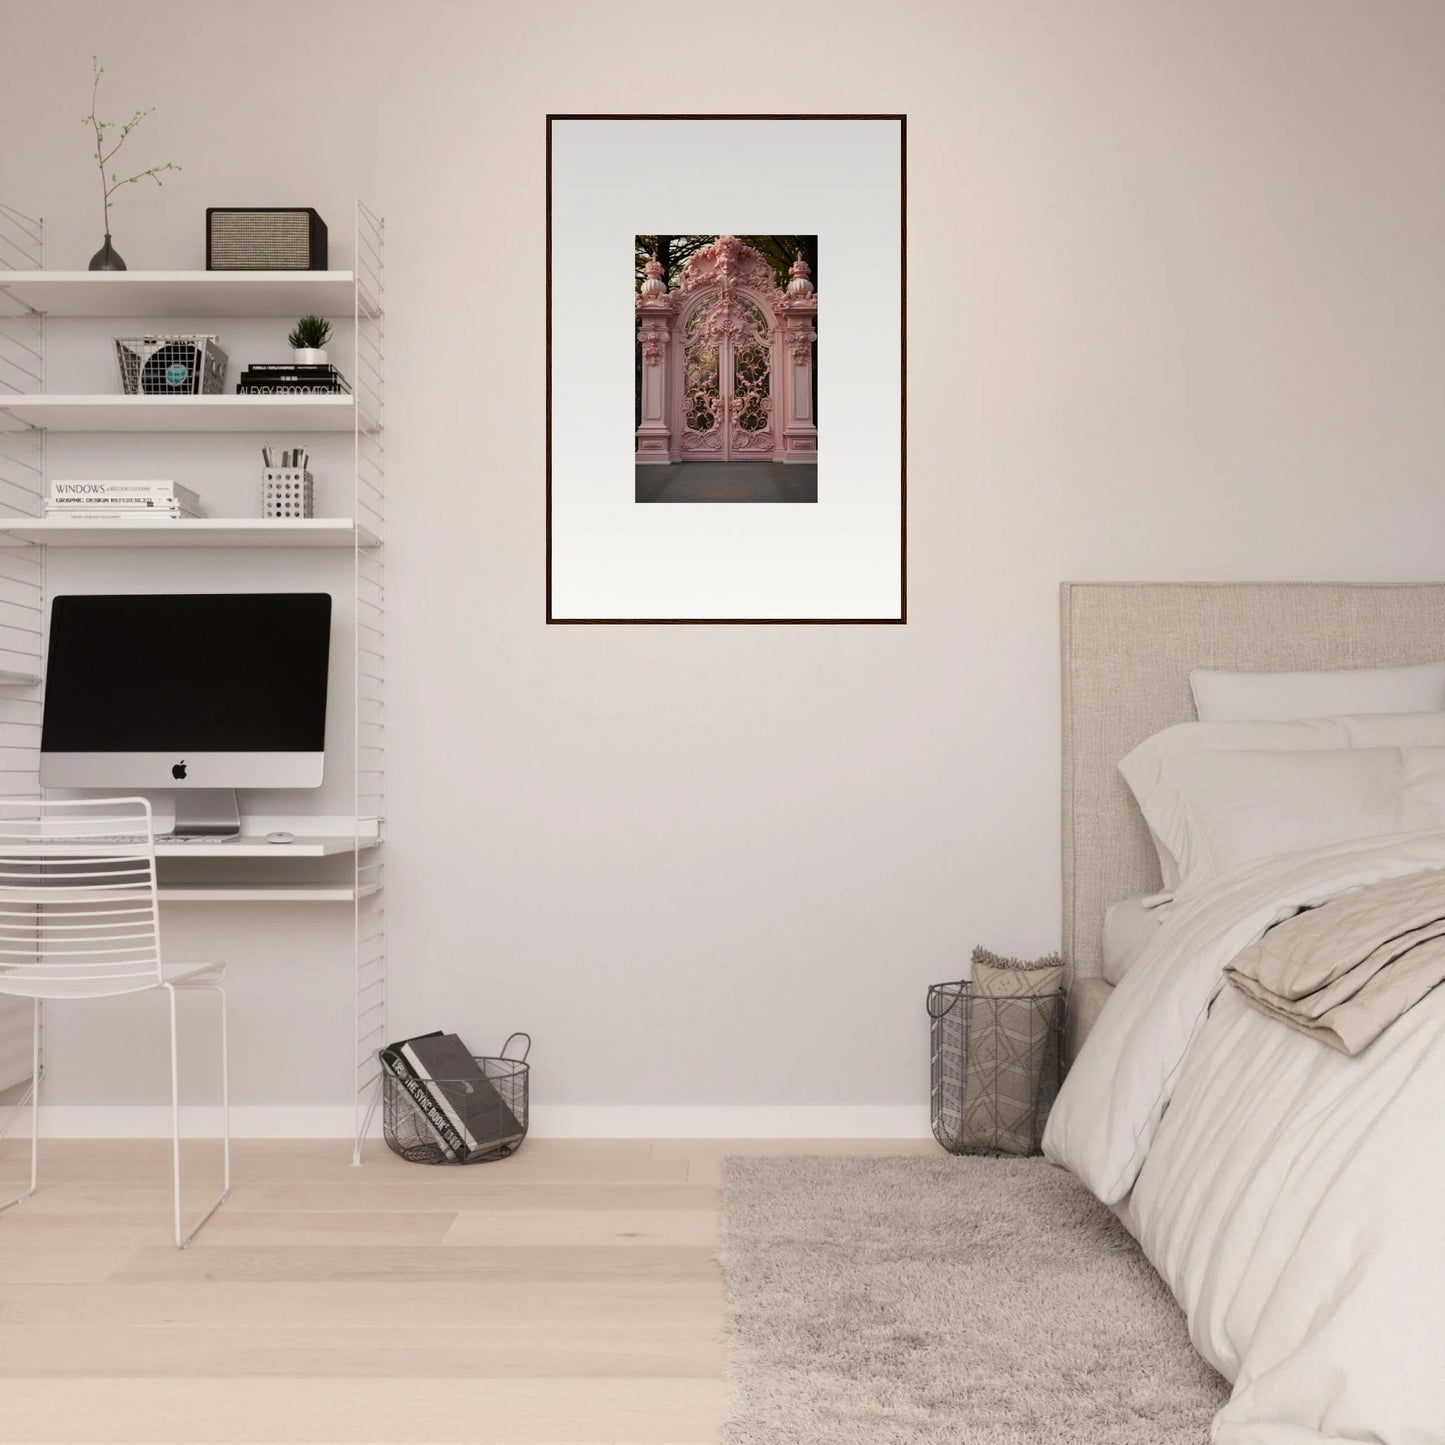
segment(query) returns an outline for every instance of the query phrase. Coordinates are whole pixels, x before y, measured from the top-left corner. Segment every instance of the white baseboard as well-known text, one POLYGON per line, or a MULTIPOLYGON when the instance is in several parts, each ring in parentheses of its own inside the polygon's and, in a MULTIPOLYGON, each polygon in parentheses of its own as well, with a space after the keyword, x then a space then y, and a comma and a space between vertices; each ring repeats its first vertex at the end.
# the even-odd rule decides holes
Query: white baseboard
MULTIPOLYGON (((533 1138, 832 1139, 914 1139, 930 1137, 928 1111, 925 1105, 663 1106, 552 1105, 533 1108, 529 1128, 533 1138)), ((172 1126, 167 1106, 42 1105, 41 1134, 49 1138, 169 1138, 172 1126)), ((351 1138, 355 1127, 354 1111, 345 1105, 241 1106, 231 1110, 232 1135, 237 1138, 351 1138)), ((220 1123, 216 1108, 183 1108, 183 1132, 188 1136, 212 1136, 220 1123)), ((23 1135, 29 1126, 24 1116, 14 1120, 10 1136, 23 1135)), ((373 1134, 379 1133, 379 1120, 373 1120, 373 1134)))
POLYGON ((925 1138, 931 1136, 927 1105, 647 1106, 555 1105, 534 1110, 531 1125, 534 1136, 558 1138, 805 1139, 925 1138))

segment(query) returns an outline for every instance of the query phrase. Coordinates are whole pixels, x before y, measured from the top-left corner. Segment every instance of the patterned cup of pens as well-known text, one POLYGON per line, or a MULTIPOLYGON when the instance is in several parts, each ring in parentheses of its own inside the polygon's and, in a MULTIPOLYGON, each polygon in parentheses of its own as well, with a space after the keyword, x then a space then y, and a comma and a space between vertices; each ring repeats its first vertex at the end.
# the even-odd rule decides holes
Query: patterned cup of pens
POLYGON ((528 1129, 530 1035, 519 1032, 510 1036, 497 1056, 473 1056, 455 1034, 434 1033, 392 1043, 380 1050, 383 1132, 390 1150, 410 1162, 430 1165, 484 1163, 506 1158, 520 1148, 528 1129), (508 1057, 520 1040, 519 1056, 508 1057))
POLYGON ((309 453, 301 449, 282 451, 278 460, 274 447, 261 448, 263 460, 262 485, 262 518, 314 518, 314 480, 308 469, 309 453))

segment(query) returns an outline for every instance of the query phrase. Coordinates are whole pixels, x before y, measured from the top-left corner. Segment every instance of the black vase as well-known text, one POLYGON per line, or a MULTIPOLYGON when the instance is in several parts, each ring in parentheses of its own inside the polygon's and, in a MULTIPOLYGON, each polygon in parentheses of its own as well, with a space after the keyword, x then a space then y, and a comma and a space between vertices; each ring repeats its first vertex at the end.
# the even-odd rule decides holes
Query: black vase
POLYGON ((113 247, 110 234, 106 233, 103 247, 96 252, 90 260, 88 269, 92 271, 123 271, 127 269, 126 264, 117 251, 113 247))

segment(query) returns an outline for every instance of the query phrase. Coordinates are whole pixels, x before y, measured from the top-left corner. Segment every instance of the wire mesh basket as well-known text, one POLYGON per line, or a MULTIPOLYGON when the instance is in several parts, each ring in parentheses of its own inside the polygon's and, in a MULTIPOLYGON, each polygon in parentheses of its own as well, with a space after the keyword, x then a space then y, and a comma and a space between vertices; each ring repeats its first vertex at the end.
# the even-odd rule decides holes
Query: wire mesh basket
POLYGON ((931 1023, 931 1119, 934 1136, 945 1149, 958 1154, 1038 1154, 1047 1117, 1062 1080, 1065 993, 980 998, 968 980, 931 985, 926 999, 931 1023))
POLYGON ((215 335, 178 334, 114 338, 123 394, 129 395, 185 395, 218 394, 223 391, 228 358, 215 335))
POLYGON ((429 1117, 429 1110, 440 1105, 449 1120, 476 1120, 477 1081, 433 1079, 428 1082, 429 1097, 416 1098, 393 1070, 389 1049, 378 1051, 382 1069, 382 1110, 384 1138, 391 1151, 410 1162, 429 1165, 482 1163, 506 1158, 518 1150, 528 1130, 530 1036, 519 1032, 509 1036, 498 1056, 473 1056, 486 1082, 496 1094, 498 1106, 493 1110, 495 1125, 482 1137, 469 1134, 472 1144, 463 1152, 450 1148, 429 1117), (521 1058, 507 1058, 508 1051, 518 1039, 525 1041, 521 1058))

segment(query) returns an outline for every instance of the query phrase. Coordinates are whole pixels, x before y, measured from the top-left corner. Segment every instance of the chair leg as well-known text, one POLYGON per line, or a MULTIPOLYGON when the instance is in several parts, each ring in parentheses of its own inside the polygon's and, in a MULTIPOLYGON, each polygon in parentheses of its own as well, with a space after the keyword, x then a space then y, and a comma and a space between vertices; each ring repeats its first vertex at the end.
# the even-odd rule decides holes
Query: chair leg
MULTIPOLYGON (((23 1192, 0 1204, 0 1212, 28 1199, 35 1191, 38 1183, 38 1112, 41 1081, 40 1046, 41 1033, 42 1001, 37 997, 33 1002, 32 1045, 32 1072, 28 1095, 31 1119, 31 1159, 29 1187, 23 1192)), ((17 1110, 26 1101, 23 1099, 15 1106, 17 1110)))
POLYGON ((222 1078, 222 1111, 223 1187, 216 1199, 188 1231, 184 1231, 181 1209, 181 1171, 180 1156, 181 1138, 179 1092, 179 1067, 176 998, 177 986, 166 982, 164 986, 169 996, 173 1134, 173 1176, 175 1240, 177 1249, 183 1249, 226 1199, 230 1191, 230 1167, 228 1031, 225 992, 220 985, 191 985, 212 990, 218 995, 220 1009, 222 1078))

